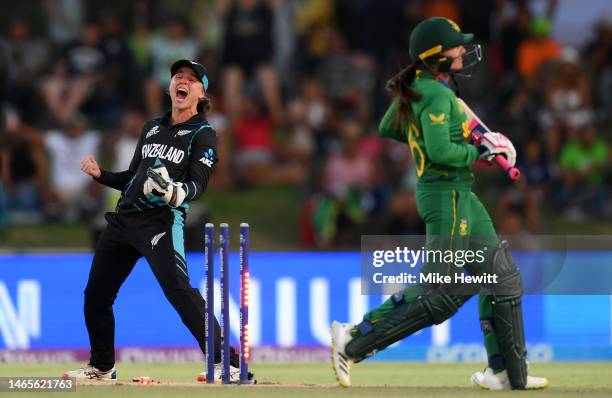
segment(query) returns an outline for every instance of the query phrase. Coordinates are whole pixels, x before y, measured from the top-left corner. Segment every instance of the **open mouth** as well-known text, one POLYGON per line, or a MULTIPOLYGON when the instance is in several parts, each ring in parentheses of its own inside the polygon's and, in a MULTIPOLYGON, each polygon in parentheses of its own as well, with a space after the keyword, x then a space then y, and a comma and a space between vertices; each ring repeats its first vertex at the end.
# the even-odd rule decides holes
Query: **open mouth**
POLYGON ((178 87, 176 93, 176 98, 180 100, 184 100, 188 95, 188 91, 186 88, 180 87, 178 87))

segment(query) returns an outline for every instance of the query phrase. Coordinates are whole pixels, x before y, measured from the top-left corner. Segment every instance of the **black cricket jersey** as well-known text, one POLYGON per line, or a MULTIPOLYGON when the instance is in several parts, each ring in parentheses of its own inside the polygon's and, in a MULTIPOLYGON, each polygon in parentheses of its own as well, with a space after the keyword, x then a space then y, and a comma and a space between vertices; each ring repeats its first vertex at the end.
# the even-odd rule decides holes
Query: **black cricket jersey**
POLYGON ((183 217, 188 207, 188 203, 199 198, 205 190, 215 164, 218 160, 217 153, 218 139, 215 131, 205 118, 203 114, 199 113, 185 122, 171 125, 171 115, 169 111, 165 116, 148 121, 144 124, 138 144, 128 170, 120 172, 112 172, 101 169, 101 176, 95 180, 105 185, 121 191, 121 196, 117 204, 116 211, 122 213, 147 212, 151 210, 163 208, 170 209, 169 205, 160 198, 153 195, 144 196, 143 187, 147 177, 147 168, 162 164, 168 171, 170 178, 175 182, 182 182, 186 195, 185 200, 180 207, 184 210, 183 217))

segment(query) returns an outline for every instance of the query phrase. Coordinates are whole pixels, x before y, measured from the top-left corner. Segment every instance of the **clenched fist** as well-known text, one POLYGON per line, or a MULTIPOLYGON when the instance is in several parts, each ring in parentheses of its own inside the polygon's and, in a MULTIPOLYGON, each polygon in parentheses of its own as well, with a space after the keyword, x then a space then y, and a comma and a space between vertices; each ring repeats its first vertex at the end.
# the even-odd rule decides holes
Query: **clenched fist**
POLYGON ((100 168, 96 160, 93 156, 88 156, 84 158, 83 158, 80 164, 80 169, 85 173, 95 178, 99 178, 101 174, 100 168))

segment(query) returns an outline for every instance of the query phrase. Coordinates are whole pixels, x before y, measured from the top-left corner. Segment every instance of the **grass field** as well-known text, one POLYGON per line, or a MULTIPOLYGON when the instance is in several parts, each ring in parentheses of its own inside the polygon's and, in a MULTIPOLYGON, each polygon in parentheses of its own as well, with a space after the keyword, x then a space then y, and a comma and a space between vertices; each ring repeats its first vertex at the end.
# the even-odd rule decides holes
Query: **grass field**
MULTIPOLYGON (((256 374, 258 386, 210 386, 195 382, 195 377, 200 370, 196 364, 119 364, 118 369, 119 382, 110 385, 103 383, 96 385, 77 386, 76 393, 54 393, 50 392, 20 393, 19 397, 29 396, 40 397, 82 396, 87 397, 194 397, 198 396, 231 397, 372 397, 378 394, 381 398, 394 397, 502 397, 512 396, 549 397, 612 397, 612 363, 575 363, 533 364, 531 373, 549 377, 550 388, 539 391, 514 391, 492 392, 478 390, 469 384, 469 378, 472 372, 485 366, 478 364, 447 364, 371 362, 355 366, 352 376, 354 387, 344 389, 337 387, 329 365, 321 364, 277 364, 253 365, 252 369, 256 374), (140 385, 130 382, 132 377, 149 376, 161 383, 152 385, 140 385)), ((0 376, 59 376, 65 370, 75 368, 78 364, 0 364, 0 376)))
MULTIPOLYGON (((216 223, 226 222, 235 227, 241 222, 250 222, 253 228, 251 236, 251 249, 255 251, 296 250, 304 248, 298 238, 298 217, 303 199, 299 190, 279 187, 271 187, 228 192, 209 191, 198 201, 207 205, 211 211, 212 221, 216 223)), ((16 225, 4 231, 0 229, 0 251, 42 250, 91 250, 91 236, 87 223, 65 224, 55 223, 53 224, 16 225)), ((580 235, 612 234, 612 224, 607 220, 584 222, 572 222, 556 214, 550 215, 543 209, 543 232, 550 234, 561 234, 568 233, 580 235)), ((481 199, 492 210, 498 199, 495 195, 482 189, 476 191, 485 193, 481 199)), ((232 236, 232 244, 238 240, 232 236)))
MULTIPOLYGON (((275 187, 238 191, 221 192, 209 191, 198 201, 202 204, 206 204, 211 211, 212 222, 216 223, 227 222, 232 226, 235 233, 240 222, 249 222, 255 228, 251 236, 251 249, 261 251, 297 249, 301 247, 298 238, 298 221, 301 198, 299 190, 275 187)), ((91 241, 89 226, 85 223, 64 224, 55 223, 51 224, 17 225, 9 227, 5 232, 0 229, 0 248, 17 250, 59 248, 75 248, 90 249, 91 241)), ((231 239, 233 245, 238 239, 231 239)))

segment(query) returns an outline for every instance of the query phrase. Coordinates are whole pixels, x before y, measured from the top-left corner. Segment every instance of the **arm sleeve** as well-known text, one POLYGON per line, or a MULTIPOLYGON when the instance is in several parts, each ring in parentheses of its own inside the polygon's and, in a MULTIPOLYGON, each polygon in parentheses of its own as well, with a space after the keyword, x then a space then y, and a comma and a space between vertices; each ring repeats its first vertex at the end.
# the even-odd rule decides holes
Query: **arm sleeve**
POLYGON ((378 129, 380 136, 394 139, 398 141, 406 143, 407 142, 407 138, 404 132, 400 130, 400 131, 397 130, 394 123, 399 106, 399 100, 395 99, 391 104, 387 110, 380 123, 378 129))
POLYGON ((139 140, 134 154, 129 166, 128 170, 120 172, 111 172, 100 168, 101 174, 99 178, 94 178, 97 182, 120 191, 123 191, 129 182, 134 176, 141 160, 142 136, 139 140))
POLYGON ((426 153, 429 159, 434 163, 456 167, 464 167, 472 165, 478 157, 478 149, 473 145, 459 144, 451 141, 450 134, 449 118, 451 109, 450 99, 442 98, 427 105, 422 111, 420 115, 420 119, 423 131, 426 153))
POLYGON ((186 194, 185 201, 190 201, 197 200, 205 191, 214 167, 218 160, 217 150, 218 146, 218 138, 215 131, 207 127, 204 131, 197 133, 191 148, 189 172, 187 179, 183 184, 186 194))

